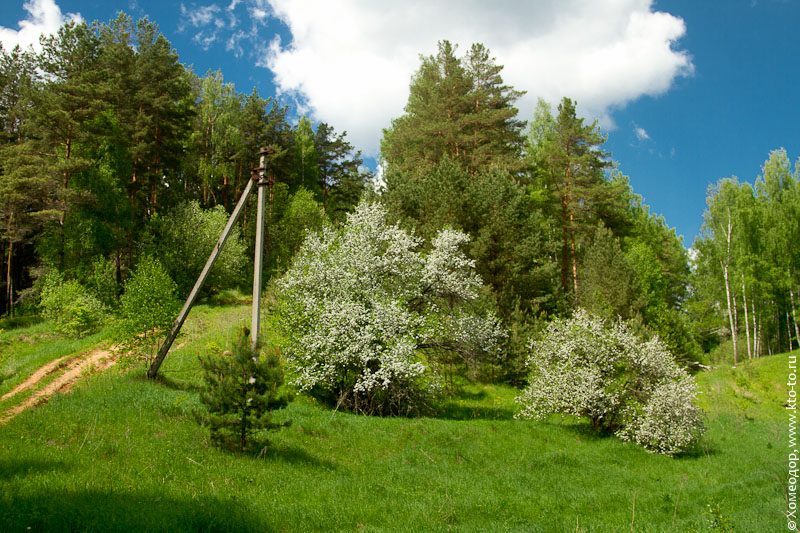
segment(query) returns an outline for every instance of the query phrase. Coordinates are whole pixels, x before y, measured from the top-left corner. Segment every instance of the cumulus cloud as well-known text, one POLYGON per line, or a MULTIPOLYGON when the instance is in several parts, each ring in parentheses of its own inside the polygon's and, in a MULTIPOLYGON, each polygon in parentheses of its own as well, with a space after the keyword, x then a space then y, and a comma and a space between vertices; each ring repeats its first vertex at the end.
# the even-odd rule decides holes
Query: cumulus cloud
POLYGON ((643 141, 650 140, 650 137, 646 130, 640 126, 639 126, 634 123, 634 133, 637 138, 639 141, 643 141))
POLYGON ((70 13, 62 14, 60 7, 52 0, 29 0, 22 5, 28 14, 27 18, 18 22, 18 30, 0 26, 0 42, 7 51, 18 45, 24 49, 31 46, 36 50, 40 51, 39 39, 40 35, 48 35, 56 33, 65 22, 72 21, 78 23, 83 20, 80 14, 70 13))
MULTIPOLYGON (((295 97, 306 104, 313 118, 331 123, 339 130, 347 130, 351 140, 368 155, 376 155, 382 129, 403 112, 411 76, 419 68, 419 54, 434 54, 439 40, 446 39, 458 44, 463 54, 474 41, 484 43, 502 66, 504 82, 528 92, 518 103, 523 120, 532 117, 538 96, 556 104, 565 95, 577 100, 580 113, 609 129, 613 127, 613 111, 644 95, 656 96, 670 89, 676 77, 690 75, 694 69, 690 55, 676 46, 686 30, 683 20, 671 14, 654 11, 651 0, 551 0, 535 2, 469 0, 432 2, 425 0, 352 0, 347 2, 268 0, 271 14, 281 20, 291 31, 291 42, 282 42, 277 36, 263 51, 258 63, 272 70, 278 92, 295 97)), ((250 3, 264 10, 263 0, 250 3)))

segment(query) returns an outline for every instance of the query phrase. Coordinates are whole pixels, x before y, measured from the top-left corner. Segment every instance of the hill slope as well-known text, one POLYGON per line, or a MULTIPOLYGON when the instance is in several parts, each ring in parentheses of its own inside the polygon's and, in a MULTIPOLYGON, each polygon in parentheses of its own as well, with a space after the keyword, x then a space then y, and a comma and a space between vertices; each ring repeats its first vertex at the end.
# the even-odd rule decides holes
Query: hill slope
POLYGON ((210 448, 206 433, 193 419, 198 405, 199 367, 195 355, 205 352, 211 342, 225 347, 250 310, 244 306, 202 310, 187 345, 166 358, 161 382, 146 382, 143 363, 124 361, 41 406, 24 412, 0 428, 0 530, 149 530, 324 531, 338 530, 447 531, 688 531, 731 526, 740 531, 774 531, 784 528, 787 428, 784 403, 788 358, 785 354, 699 375, 709 432, 701 448, 691 455, 673 458, 651 454, 632 444, 594 434, 583 423, 555 418, 547 424, 513 420, 515 389, 466 383, 458 396, 438 406, 438 418, 380 419, 333 412, 299 396, 279 417, 292 420, 292 426, 270 436, 272 441, 261 454, 237 455, 210 448))

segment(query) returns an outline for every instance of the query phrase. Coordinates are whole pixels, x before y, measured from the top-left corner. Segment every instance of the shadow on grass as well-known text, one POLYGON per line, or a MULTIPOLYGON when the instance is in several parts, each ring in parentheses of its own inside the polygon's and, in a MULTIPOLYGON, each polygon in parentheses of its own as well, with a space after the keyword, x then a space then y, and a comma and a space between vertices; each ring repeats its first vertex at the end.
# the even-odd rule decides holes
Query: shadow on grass
POLYGON ((458 389, 453 393, 453 398, 457 399, 464 400, 478 401, 486 399, 488 395, 486 390, 472 391, 468 391, 463 389, 458 389))
POLYGON ((564 428, 577 436, 582 440, 589 441, 599 441, 611 438, 616 438, 611 431, 600 428, 596 428, 586 421, 574 422, 561 421, 551 425, 555 425, 564 428))
POLYGON ((0 459, 0 481, 5 481, 17 476, 60 470, 67 470, 68 464, 58 461, 46 461, 25 459, 21 460, 0 459))
POLYGON ((437 418, 453 420, 471 420, 475 419, 498 420, 509 420, 513 419, 514 412, 510 409, 502 407, 474 406, 460 404, 454 401, 448 401, 435 406, 435 412, 434 416, 437 418))
POLYGON ((200 393, 201 387, 196 383, 172 378, 161 373, 157 374, 156 378, 153 380, 147 377, 146 373, 141 375, 142 382, 143 381, 157 384, 171 390, 177 390, 187 392, 200 393))
POLYGON ((326 459, 321 459, 310 454, 305 450, 301 448, 290 447, 285 445, 277 445, 267 441, 262 440, 254 443, 254 449, 259 449, 258 453, 246 452, 244 454, 249 455, 255 459, 260 460, 267 460, 282 461, 293 464, 302 464, 332 470, 337 469, 337 465, 333 462, 326 459))
POLYGON ((260 510, 238 501, 207 497, 184 499, 167 496, 140 492, 106 492, 76 489, 68 491, 39 492, 31 496, 11 495, 0 491, 0 530, 7 531, 241 531, 275 531, 275 526, 265 522, 260 510))
POLYGON ((0 329, 9 330, 32 326, 43 321, 41 317, 37 315, 32 316, 22 316, 0 319, 0 329))
POLYGON ((226 290, 206 297, 201 299, 198 304, 203 305, 203 304, 215 307, 232 307, 252 304, 252 297, 239 294, 235 291, 226 290))
POLYGON ((708 458, 719 454, 720 453, 715 444, 710 440, 706 438, 701 438, 700 442, 690 449, 675 455, 675 459, 683 459, 692 460, 708 458))

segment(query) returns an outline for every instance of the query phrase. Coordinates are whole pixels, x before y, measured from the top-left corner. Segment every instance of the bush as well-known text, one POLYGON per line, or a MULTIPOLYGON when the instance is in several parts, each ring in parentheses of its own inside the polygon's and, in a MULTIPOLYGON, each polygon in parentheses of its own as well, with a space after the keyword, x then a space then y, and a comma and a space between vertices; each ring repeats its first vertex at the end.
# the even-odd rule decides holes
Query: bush
POLYGON ((56 270, 48 274, 42 285, 40 307, 43 317, 53 322, 57 332, 69 337, 81 337, 96 331, 103 323, 104 310, 103 305, 86 290, 81 284, 74 280, 64 280, 63 275, 56 270))
POLYGON ((120 300, 120 309, 122 320, 123 333, 133 335, 153 329, 168 328, 175 319, 180 308, 180 304, 175 296, 176 290, 176 284, 170 277, 159 261, 149 256, 144 256, 138 263, 135 270, 125 285, 125 290, 120 300))
MULTIPOLYGON (((177 294, 185 298, 189 294, 229 219, 229 215, 221 205, 207 210, 202 209, 196 201, 181 203, 165 216, 154 221, 157 245, 156 256, 177 285, 177 294)), ((247 261, 246 248, 238 227, 234 228, 204 285, 202 295, 209 295, 221 290, 239 286, 244 279, 244 272, 247 261)))
POLYGON ((272 411, 286 407, 288 402, 287 396, 278 392, 283 383, 283 374, 277 350, 268 350, 259 356, 259 348, 252 349, 250 345, 249 330, 243 327, 231 352, 200 358, 205 386, 201 391, 200 397, 209 412, 200 419, 210 430, 213 443, 225 447, 235 447, 244 452, 251 435, 261 430, 276 429, 287 424, 276 424, 271 421, 272 411))
POLYGON ((650 450, 669 455, 685 450, 695 442, 703 426, 701 412, 695 405, 697 393, 696 385, 693 378, 687 375, 675 380, 664 380, 656 386, 646 404, 628 415, 629 423, 617 433, 622 439, 635 442, 650 450))
POLYGON ((555 320, 550 324, 541 340, 532 343, 528 364, 531 370, 528 386, 517 399, 522 409, 517 417, 543 419, 554 413, 588 417, 595 428, 611 431, 623 439, 636 442, 649 450, 670 455, 686 450, 695 443, 703 431, 701 413, 696 405, 697 390, 693 378, 678 366, 663 344, 656 338, 644 342, 631 333, 621 321, 607 327, 603 320, 579 309, 572 318, 555 320))
POLYGON ((277 284, 281 297, 280 322, 287 340, 287 360, 296 372, 294 384, 339 407, 367 414, 408 414, 420 408, 425 397, 437 384, 436 364, 448 353, 472 363, 487 354, 496 354, 499 338, 503 336, 498 321, 490 314, 476 316, 465 305, 476 300, 481 283, 474 271, 474 263, 459 250, 469 237, 457 231, 443 230, 433 239, 431 252, 424 254, 419 250, 421 240, 399 228, 386 224, 384 207, 362 202, 340 231, 327 227, 319 233, 310 234, 284 277, 277 284))
POLYGON ((92 263, 92 271, 87 281, 87 285, 97 299, 110 309, 116 309, 119 305, 119 298, 120 294, 116 276, 116 266, 114 262, 99 255, 92 263))

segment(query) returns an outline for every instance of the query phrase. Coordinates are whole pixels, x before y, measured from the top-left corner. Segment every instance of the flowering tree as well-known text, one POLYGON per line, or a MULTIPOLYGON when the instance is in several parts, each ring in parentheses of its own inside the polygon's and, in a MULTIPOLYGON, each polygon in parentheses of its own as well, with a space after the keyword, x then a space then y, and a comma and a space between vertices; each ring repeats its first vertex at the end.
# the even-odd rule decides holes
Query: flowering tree
POLYGON ((504 333, 494 315, 478 316, 467 311, 464 304, 477 298, 482 283, 474 271, 474 263, 459 250, 469 240, 465 234, 449 229, 442 230, 433 240, 429 253, 421 252, 422 239, 386 222, 386 212, 381 204, 362 202, 339 231, 327 226, 320 232, 310 234, 285 276, 278 282, 282 305, 280 321, 287 340, 287 360, 295 372, 295 384, 338 406, 365 413, 399 414, 415 408, 436 382, 434 368, 437 357, 444 352, 455 353, 470 361, 498 351, 498 340, 504 333))
POLYGON ((623 440, 633 441, 652 451, 672 455, 691 447, 703 432, 702 413, 696 405, 697 388, 694 379, 678 366, 658 337, 645 342, 634 336, 621 321, 608 326, 600 319, 579 308, 573 318, 552 321, 541 340, 532 343, 528 364, 531 371, 528 386, 517 399, 522 409, 517 417, 543 419, 554 413, 589 417, 594 427, 612 431, 623 440))

